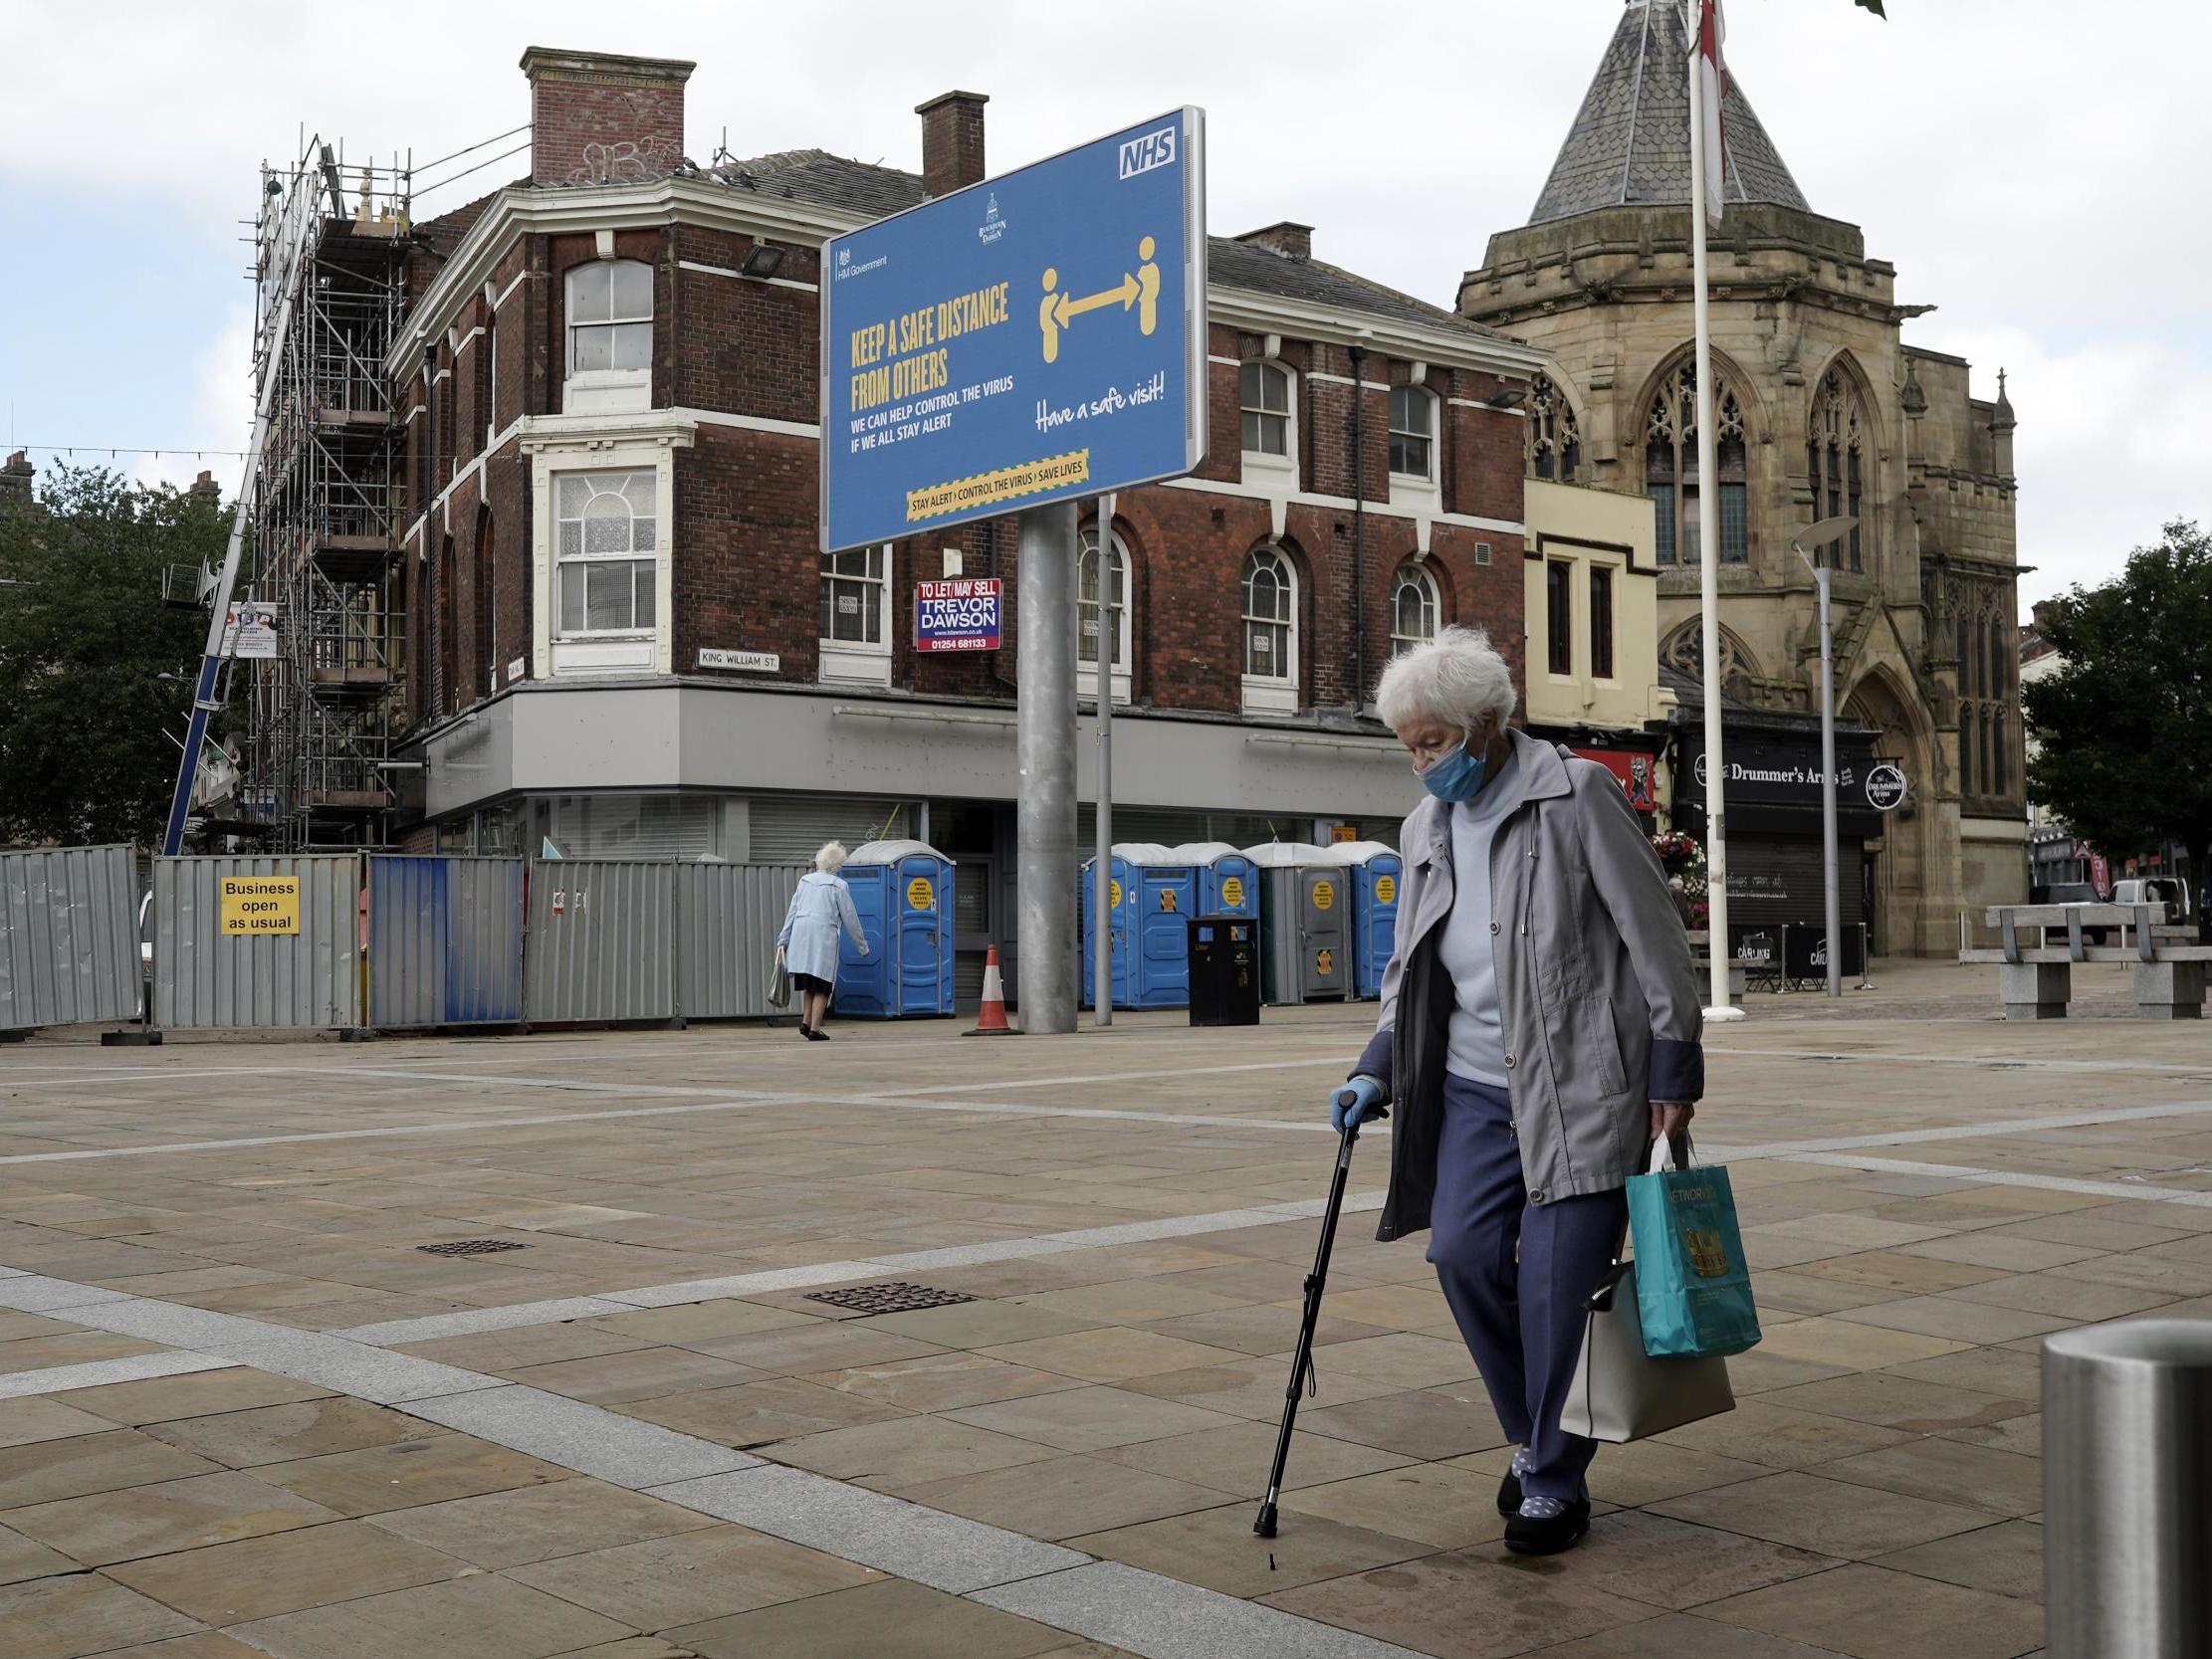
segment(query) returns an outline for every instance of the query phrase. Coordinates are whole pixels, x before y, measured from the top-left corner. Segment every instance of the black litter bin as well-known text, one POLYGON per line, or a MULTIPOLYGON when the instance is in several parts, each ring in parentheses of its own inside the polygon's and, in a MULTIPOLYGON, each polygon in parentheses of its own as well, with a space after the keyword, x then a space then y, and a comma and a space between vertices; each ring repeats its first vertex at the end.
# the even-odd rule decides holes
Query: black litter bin
POLYGON ((1223 915, 1189 918, 1189 993, 1190 1023, 1194 1026, 1257 1025, 1261 998, 1257 920, 1249 917, 1223 915))

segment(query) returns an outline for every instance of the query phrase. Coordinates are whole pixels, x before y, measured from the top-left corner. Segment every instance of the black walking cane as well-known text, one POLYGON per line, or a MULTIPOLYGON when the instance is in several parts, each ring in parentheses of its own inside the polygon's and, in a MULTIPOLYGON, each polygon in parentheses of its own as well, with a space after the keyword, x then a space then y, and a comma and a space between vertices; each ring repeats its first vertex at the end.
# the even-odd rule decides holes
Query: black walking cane
MULTIPOLYGON (((1322 1294, 1359 1126, 1350 1124, 1342 1134, 1313 1267, 1305 1279, 1302 1320, 1286 1394, 1286 1401, 1267 1490, 1252 1531, 1260 1538, 1277 1537, 1278 1499, 1291 1444, 1295 1414, 1309 1374, 1322 1294)), ((1350 1106, 1354 1092, 1346 1088, 1337 1095, 1336 1105, 1350 1106)), ((1377 1106, 1369 1116, 1376 1122, 1388 1118, 1388 1112, 1377 1106)))

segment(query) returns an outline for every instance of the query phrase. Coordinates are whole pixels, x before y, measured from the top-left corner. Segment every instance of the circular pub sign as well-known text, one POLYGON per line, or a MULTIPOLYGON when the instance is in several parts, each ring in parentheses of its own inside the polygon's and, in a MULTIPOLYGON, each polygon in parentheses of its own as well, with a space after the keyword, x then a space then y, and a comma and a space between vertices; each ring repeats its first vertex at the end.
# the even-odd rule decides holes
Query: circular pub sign
POLYGON ((1866 783, 1866 795, 1870 805, 1878 810, 1886 812, 1902 804, 1908 793, 1907 779, 1900 767, 1891 762, 1881 761, 1873 766, 1868 773, 1866 783))

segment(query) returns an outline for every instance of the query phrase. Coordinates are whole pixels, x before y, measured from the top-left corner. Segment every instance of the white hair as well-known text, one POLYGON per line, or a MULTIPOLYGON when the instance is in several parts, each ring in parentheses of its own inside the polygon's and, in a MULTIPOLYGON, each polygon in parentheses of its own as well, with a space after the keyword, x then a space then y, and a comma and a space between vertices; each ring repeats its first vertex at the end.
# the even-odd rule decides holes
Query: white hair
POLYGON ((1492 718, 1502 726, 1518 706, 1508 667, 1482 630, 1449 626, 1432 640, 1401 653, 1388 664, 1377 687, 1376 702, 1380 718, 1396 731, 1429 720, 1468 732, 1492 718))
POLYGON ((834 873, 848 860, 848 851, 841 842, 832 841, 823 845, 814 856, 814 864, 817 872, 834 873))

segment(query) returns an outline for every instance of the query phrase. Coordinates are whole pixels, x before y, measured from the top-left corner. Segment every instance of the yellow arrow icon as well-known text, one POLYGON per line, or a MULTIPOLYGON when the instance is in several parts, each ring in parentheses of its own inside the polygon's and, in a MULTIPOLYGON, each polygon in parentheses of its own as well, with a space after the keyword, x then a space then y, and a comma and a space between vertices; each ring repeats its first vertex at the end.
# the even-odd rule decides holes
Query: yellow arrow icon
POLYGON ((1125 311, 1134 306, 1140 294, 1140 286, 1135 275, 1125 274, 1122 283, 1111 289, 1077 300, 1062 293, 1057 303, 1055 320, 1064 329, 1074 316, 1118 303, 1125 311))

